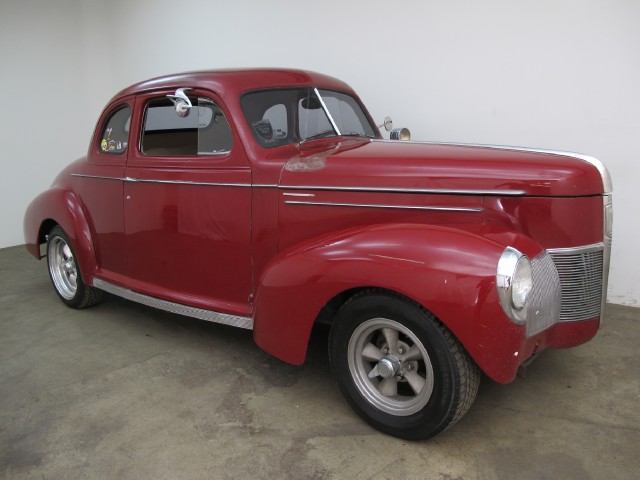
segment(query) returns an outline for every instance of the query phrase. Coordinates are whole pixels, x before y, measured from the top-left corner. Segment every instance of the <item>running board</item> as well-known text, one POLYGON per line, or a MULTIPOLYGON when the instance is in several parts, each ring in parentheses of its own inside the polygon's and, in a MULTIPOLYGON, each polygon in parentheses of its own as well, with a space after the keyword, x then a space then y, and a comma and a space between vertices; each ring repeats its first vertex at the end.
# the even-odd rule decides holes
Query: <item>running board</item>
POLYGON ((244 317, 221 313, 216 311, 202 309, 164 300, 138 293, 97 278, 92 281, 94 287, 120 297, 155 308, 173 313, 191 317, 203 320, 251 330, 253 329, 253 321, 251 317, 244 317))

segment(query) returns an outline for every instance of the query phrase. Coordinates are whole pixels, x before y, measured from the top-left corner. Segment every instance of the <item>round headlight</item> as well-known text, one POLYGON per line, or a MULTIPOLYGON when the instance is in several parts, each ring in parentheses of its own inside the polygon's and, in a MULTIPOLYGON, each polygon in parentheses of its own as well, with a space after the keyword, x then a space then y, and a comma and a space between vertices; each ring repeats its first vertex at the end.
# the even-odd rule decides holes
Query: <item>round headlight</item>
POLYGON ((511 247, 507 247, 502 254, 498 263, 497 269, 496 280, 500 302, 504 311, 511 320, 519 324, 524 324, 527 319, 527 299, 532 289, 533 283, 531 263, 526 255, 511 247))
POLYGON ((523 309, 525 307, 527 298, 532 288, 532 275, 531 264, 528 257, 524 256, 521 256, 516 265, 513 275, 511 290, 511 300, 513 307, 519 310, 523 309))

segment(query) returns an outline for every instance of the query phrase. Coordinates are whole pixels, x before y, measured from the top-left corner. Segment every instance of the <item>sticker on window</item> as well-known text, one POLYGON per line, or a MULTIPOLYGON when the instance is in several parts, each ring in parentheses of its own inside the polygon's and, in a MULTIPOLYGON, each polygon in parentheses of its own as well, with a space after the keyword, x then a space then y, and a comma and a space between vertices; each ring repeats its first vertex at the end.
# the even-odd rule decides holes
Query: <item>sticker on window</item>
POLYGON ((130 109, 127 104, 116 109, 110 116, 104 126, 99 147, 101 153, 116 154, 120 154, 126 151, 129 131, 130 119, 130 109))
POLYGON ((253 123, 253 127, 260 137, 266 140, 270 140, 273 139, 273 129, 270 120, 260 120, 253 123))

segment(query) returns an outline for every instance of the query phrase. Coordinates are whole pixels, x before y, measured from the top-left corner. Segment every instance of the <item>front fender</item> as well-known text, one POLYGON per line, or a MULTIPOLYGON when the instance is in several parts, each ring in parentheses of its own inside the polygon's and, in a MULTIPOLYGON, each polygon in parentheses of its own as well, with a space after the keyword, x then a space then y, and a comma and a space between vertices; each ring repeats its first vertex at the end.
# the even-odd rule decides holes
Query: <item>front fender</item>
POLYGON ((59 224, 68 236, 78 261, 85 282, 90 282, 96 269, 96 257, 90 228, 79 200, 72 192, 61 187, 54 187, 42 193, 31 202, 26 211, 23 224, 25 240, 28 251, 37 258, 41 258, 40 245, 43 241, 43 235, 49 232, 41 230, 48 224, 59 224))
MULTIPOLYGON (((304 361, 311 328, 320 310, 336 295, 355 288, 376 287, 394 291, 412 299, 432 312, 452 331, 483 370, 491 372, 496 369, 491 365, 505 356, 513 356, 515 344, 520 345, 525 331, 506 317, 499 303, 495 282, 497 263, 505 247, 502 238, 514 240, 528 255, 542 250, 517 234, 487 236, 451 227, 409 224, 393 224, 362 227, 315 239, 283 252, 266 266, 257 289, 254 323, 255 342, 269 353, 289 363, 299 364, 304 361)), ((495 374, 491 377, 500 380, 501 374, 495 374)))

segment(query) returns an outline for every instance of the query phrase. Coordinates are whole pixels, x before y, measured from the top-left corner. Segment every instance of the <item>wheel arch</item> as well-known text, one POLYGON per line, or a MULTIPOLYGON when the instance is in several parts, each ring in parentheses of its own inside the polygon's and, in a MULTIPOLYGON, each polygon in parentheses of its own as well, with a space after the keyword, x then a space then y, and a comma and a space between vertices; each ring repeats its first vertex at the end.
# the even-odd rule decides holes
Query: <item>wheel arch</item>
POLYGON ((34 256, 39 259, 43 258, 40 247, 46 240, 46 236, 57 224, 65 231, 79 260, 79 265, 83 277, 90 283, 97 266, 94 245, 90 227, 80 201, 74 193, 62 188, 53 188, 44 192, 34 199, 27 209, 24 220, 24 233, 27 250, 34 256))
POLYGON ((340 309, 353 298, 361 295, 370 294, 380 294, 398 298, 405 301, 413 304, 422 309, 427 309, 415 299, 407 295, 397 291, 381 287, 368 285, 366 286, 354 287, 338 293, 326 302, 319 312, 313 324, 322 324, 331 325, 340 309))
POLYGON ((499 322, 500 333, 515 338, 520 336, 516 326, 506 318, 500 306, 495 286, 496 264, 505 247, 499 241, 456 228, 413 224, 389 224, 361 227, 319 238, 283 252, 267 265, 260 278, 256 299, 254 322, 254 337, 257 344, 269 353, 289 363, 300 364, 304 362, 309 337, 313 323, 331 321, 340 307, 355 294, 368 289, 373 289, 404 297, 430 312, 443 323, 462 344, 479 366, 493 378, 500 378, 500 374, 493 371, 497 366, 488 364, 483 340, 496 335, 489 328, 499 322))

